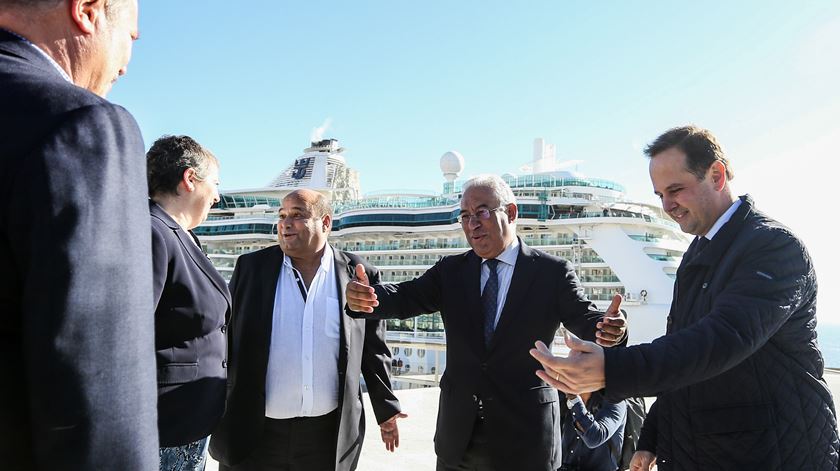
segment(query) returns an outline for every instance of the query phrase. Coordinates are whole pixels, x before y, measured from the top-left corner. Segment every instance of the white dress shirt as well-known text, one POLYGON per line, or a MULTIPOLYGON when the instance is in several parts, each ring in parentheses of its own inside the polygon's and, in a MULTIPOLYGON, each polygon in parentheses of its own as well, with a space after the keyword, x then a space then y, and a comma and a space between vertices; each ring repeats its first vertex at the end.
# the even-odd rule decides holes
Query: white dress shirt
POLYGON ((731 204, 731 205, 718 219, 715 223, 710 229, 703 237, 707 239, 711 240, 722 227, 725 223, 729 221, 732 216, 741 204, 741 200, 740 198, 731 204))
POLYGON ((301 290, 301 285, 305 290, 305 283, 296 281, 301 276, 293 266, 289 257, 285 257, 276 286, 268 364, 266 376, 266 396, 265 413, 267 417, 278 419, 321 416, 338 408, 339 383, 337 368, 341 326, 338 293, 334 267, 334 253, 330 246, 326 245, 320 266, 309 287, 305 302, 301 290))
MULTIPOLYGON (((499 261, 496 270, 499 286, 497 302, 497 311, 494 323, 494 328, 498 323, 506 298, 510 285, 514 269, 519 252, 520 243, 517 237, 513 242, 495 259, 499 261)), ((490 275, 490 270, 486 263, 487 259, 483 259, 481 267, 480 284, 481 282, 481 292, 483 293, 484 287, 490 275)))

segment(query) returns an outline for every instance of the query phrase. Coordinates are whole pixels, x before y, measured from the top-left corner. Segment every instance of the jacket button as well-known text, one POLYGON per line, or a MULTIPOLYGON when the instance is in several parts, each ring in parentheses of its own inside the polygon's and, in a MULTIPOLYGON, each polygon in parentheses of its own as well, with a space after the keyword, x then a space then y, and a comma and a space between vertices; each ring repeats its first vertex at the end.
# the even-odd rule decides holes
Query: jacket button
POLYGON ((708 284, 709 283, 705 282, 702 284, 702 288, 705 289, 707 288, 708 284))
POLYGON ((481 371, 487 372, 486 371, 488 370, 488 366, 487 363, 482 363, 480 366, 481 371))
POLYGON ((474 402, 478 402, 478 398, 476 394, 472 395, 472 398, 474 402))
POLYGON ((223 368, 227 368, 227 364, 226 360, 223 360, 222 362, 222 366, 223 368))
POLYGON ((220 329, 222 334, 226 333, 226 325, 222 325, 220 329))

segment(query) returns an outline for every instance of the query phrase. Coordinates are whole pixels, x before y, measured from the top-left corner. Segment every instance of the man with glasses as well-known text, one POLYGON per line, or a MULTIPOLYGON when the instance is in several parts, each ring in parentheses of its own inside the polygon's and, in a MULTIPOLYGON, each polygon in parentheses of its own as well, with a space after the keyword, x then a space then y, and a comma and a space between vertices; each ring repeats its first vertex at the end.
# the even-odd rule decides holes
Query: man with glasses
POLYGON ((404 318, 440 311, 445 326, 447 343, 446 369, 442 379, 435 445, 438 470, 555 470, 561 466, 561 453, 558 393, 534 374, 536 363, 528 353, 538 339, 550 344, 561 323, 577 334, 606 346, 615 345, 625 339, 625 320, 618 308, 621 299, 618 295, 605 315, 586 299, 575 273, 567 261, 528 247, 516 235, 517 204, 509 186, 498 175, 472 177, 464 186, 459 220, 472 250, 462 254, 445 257, 418 278, 398 284, 378 284, 361 269, 357 269, 356 280, 347 285, 348 308, 367 318, 404 318))
POLYGON ((297 190, 284 197, 279 214, 278 229, 279 245, 241 256, 236 265, 230 284, 233 312, 228 335, 229 356, 228 403, 222 422, 211 437, 210 454, 221 462, 220 470, 250 471, 299 469, 309 471, 354 470, 357 464, 365 432, 359 374, 364 377, 385 447, 391 451, 400 444, 396 418, 405 417, 390 385, 391 354, 384 341, 384 322, 350 318, 343 313, 343 288, 357 268, 373 279, 379 279, 378 271, 365 266, 356 255, 334 249, 326 242, 333 223, 330 208, 323 194, 310 190, 297 190))

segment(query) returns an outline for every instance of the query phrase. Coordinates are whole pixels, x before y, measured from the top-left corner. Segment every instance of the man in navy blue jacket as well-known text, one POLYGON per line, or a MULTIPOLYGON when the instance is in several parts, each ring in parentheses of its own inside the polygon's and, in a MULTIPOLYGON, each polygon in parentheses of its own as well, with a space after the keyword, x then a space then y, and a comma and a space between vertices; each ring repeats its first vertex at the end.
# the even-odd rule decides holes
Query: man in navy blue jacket
POLYGON ((114 81, 125 72, 137 30, 137 0, 7 0, 0 3, 0 225, 0 317, 0 351, 3 385, 0 389, 0 465, 4 470, 31 469, 150 470, 158 467, 150 230, 143 144, 138 127, 129 113, 103 99, 114 81))
POLYGON ((664 209, 685 232, 696 236, 678 268, 666 335, 649 344, 605 350, 591 343, 570 338, 571 356, 560 359, 533 349, 532 353, 546 368, 537 374, 562 391, 577 393, 606 387, 607 399, 658 395, 645 421, 631 469, 648 471, 655 461, 659 470, 837 470, 840 445, 832 397, 823 378, 823 360, 816 343, 816 279, 813 264, 802 242, 787 228, 756 209, 750 196, 735 197, 730 190, 731 166, 716 138, 708 131, 691 125, 668 130, 647 148, 654 191, 661 198, 664 209))

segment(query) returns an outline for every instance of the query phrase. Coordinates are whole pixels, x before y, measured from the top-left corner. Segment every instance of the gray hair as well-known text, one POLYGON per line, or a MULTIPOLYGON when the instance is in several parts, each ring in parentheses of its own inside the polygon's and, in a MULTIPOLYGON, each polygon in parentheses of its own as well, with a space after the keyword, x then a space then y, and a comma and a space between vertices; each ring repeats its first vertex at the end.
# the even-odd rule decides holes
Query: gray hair
POLYGON ((177 194, 177 187, 185 171, 190 168, 195 170, 196 178, 203 180, 207 178, 210 164, 219 165, 217 158, 209 151, 189 136, 171 136, 167 135, 157 139, 147 153, 147 178, 149 193, 151 197, 167 194, 173 195, 177 194))
POLYGON ((509 185, 499 176, 492 174, 483 174, 472 177, 463 184, 462 188, 464 193, 471 188, 486 188, 492 191, 493 195, 498 199, 500 205, 517 204, 516 199, 509 185))

